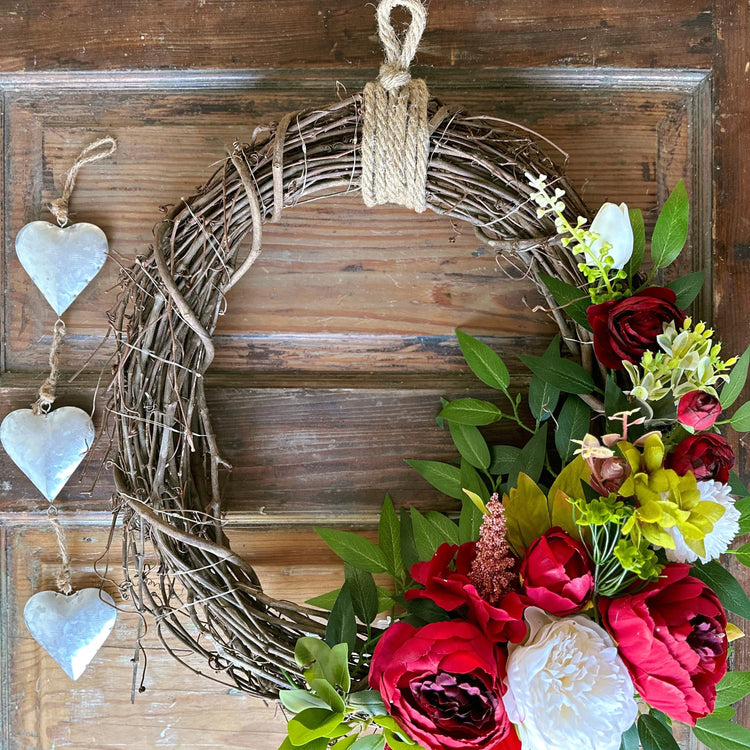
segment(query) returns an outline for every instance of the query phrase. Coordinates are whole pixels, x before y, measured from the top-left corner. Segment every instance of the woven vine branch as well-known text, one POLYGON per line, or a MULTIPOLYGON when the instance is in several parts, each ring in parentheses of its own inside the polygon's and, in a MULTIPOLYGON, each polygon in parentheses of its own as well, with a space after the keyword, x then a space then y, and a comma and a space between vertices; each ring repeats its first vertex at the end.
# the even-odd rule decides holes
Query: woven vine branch
MULTIPOLYGON (((117 334, 117 361, 112 388, 112 414, 117 424, 115 475, 118 508, 124 509, 124 555, 127 586, 141 611, 153 614, 159 636, 169 652, 200 673, 191 654, 202 657, 216 678, 262 698, 272 698, 300 674, 293 655, 295 641, 303 634, 324 634, 327 613, 267 596, 253 568, 233 552, 222 527, 219 475, 224 466, 207 409, 203 377, 214 356, 213 332, 227 294, 261 253, 263 223, 278 221, 283 210, 305 202, 361 191, 362 94, 327 107, 289 114, 273 125, 256 129, 249 144, 239 144, 199 193, 175 205, 156 229, 154 247, 123 274, 123 290, 111 319, 117 334)), ((527 131, 491 118, 470 116, 430 99, 427 107, 429 138, 425 205, 434 212, 472 225, 479 238, 536 281, 571 351, 590 370, 589 333, 565 322, 538 279, 542 272, 579 285, 579 271, 567 252, 560 249, 551 220, 537 217, 524 172, 544 173, 566 190, 573 217, 587 213, 553 161, 541 151, 527 131)))

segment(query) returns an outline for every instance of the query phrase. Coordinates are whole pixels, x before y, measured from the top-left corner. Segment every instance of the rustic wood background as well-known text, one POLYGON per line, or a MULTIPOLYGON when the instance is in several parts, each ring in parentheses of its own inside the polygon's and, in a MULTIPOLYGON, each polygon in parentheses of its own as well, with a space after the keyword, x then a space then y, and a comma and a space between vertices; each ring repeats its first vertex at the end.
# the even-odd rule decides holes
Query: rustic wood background
MULTIPOLYGON (((298 600, 328 590, 340 580, 341 570, 309 528, 310 522, 368 527, 386 491, 399 503, 449 507, 402 462, 405 457, 450 459, 450 443, 434 423, 440 396, 483 392, 462 366, 451 332, 457 326, 482 337, 505 357, 520 389, 526 385, 515 352, 539 352, 553 330, 528 283, 511 280, 465 226, 391 207, 368 210, 352 197, 285 211, 281 224, 267 227, 262 259, 231 295, 219 328, 217 361, 209 375, 211 408, 222 449, 234 467, 225 490, 233 546, 251 561, 272 594, 298 600)), ((0 66, 3 242, 0 371, 0 414, 29 405, 43 377, 54 316, 17 263, 12 240, 25 221, 48 217, 43 205, 58 194, 66 171, 83 146, 106 133, 119 139, 116 156, 83 169, 71 206, 77 220, 96 222, 109 235, 113 259, 65 316, 69 331, 62 354, 66 374, 88 365, 76 381, 61 388, 59 402, 95 408, 102 439, 56 503, 68 530, 77 586, 94 585, 109 535, 106 400, 99 381, 107 379, 106 311, 114 302, 118 266, 146 251, 160 207, 196 190, 235 139, 247 140, 253 128, 297 108, 326 104, 374 77, 381 59, 372 6, 360 0, 118 0, 36 0, 0 3, 0 66)), ((649 222, 677 179, 685 178, 692 200, 691 244, 679 270, 704 269, 714 283, 699 302, 699 313, 713 321, 731 353, 750 342, 750 184, 749 7, 731 0, 619 0, 572 3, 433 0, 416 67, 436 96, 472 111, 518 121, 550 138, 569 154, 568 173, 592 208, 607 199, 643 208, 649 222)), ((45 519, 46 503, 4 454, 0 455, 0 744, 14 750, 65 748, 277 748, 284 731, 278 711, 179 666, 160 650, 152 622, 144 640, 149 666, 131 705, 132 660, 139 621, 126 600, 114 634, 82 677, 73 684, 27 634, 21 616, 28 596, 54 584, 55 544, 45 519)), ((735 668, 750 669, 747 638, 736 645, 735 668)), ((109 576, 119 580, 117 539, 108 558, 109 576)), ((749 480, 747 447, 739 446, 739 472, 749 480)), ((750 705, 739 711, 739 722, 750 725, 750 705)))

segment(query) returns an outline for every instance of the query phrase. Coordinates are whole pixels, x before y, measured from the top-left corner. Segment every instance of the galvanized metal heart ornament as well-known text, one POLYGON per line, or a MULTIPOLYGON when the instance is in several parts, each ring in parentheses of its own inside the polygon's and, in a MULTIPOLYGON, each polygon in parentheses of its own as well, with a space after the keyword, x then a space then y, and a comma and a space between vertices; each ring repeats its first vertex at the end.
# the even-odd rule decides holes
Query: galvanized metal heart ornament
POLYGON ((59 317, 65 311, 93 279, 106 261, 108 250, 108 243, 105 233, 98 227, 89 223, 79 223, 62 228, 45 221, 34 221, 22 227, 16 238, 16 252, 21 264, 59 317))
POLYGON ((35 485, 49 502, 53 501, 83 459, 93 443, 95 432, 92 420, 86 412, 76 407, 66 406, 47 413, 36 413, 30 409, 19 409, 8 414, 0 425, 0 441, 11 459, 35 485))
POLYGON ((68 595, 50 591, 43 591, 31 596, 24 609, 24 620, 29 631, 34 638, 73 680, 78 679, 101 647, 113 629, 116 617, 113 598, 105 592, 95 588, 87 588, 68 595))

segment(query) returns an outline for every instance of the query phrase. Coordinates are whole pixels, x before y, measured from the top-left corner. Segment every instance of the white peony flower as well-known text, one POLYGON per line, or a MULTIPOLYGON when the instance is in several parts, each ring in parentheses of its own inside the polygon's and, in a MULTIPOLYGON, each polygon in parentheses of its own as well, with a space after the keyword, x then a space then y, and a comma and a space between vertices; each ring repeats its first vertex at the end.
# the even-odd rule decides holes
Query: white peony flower
MULTIPOLYGON (((634 239, 627 206, 624 202, 618 206, 612 203, 606 202, 600 208, 591 224, 590 231, 598 235, 599 239, 593 242, 590 249, 594 253, 600 256, 605 241, 612 246, 607 252, 613 259, 613 269, 622 269, 632 255, 634 239)), ((594 266, 596 262, 588 256, 586 260, 587 265, 594 266)))
POLYGON ((632 726, 638 714, 632 681, 610 636, 599 625, 582 615, 558 619, 535 607, 528 607, 524 616, 529 626, 529 636, 523 645, 508 643, 507 680, 508 688, 504 700, 508 717, 517 727, 524 750, 619 750, 622 733, 632 726))
POLYGON ((691 563, 699 559, 704 563, 717 558, 726 551, 739 531, 740 512, 735 508, 735 499, 731 494, 731 486, 713 480, 697 481, 697 486, 701 496, 701 501, 708 501, 716 503, 722 506, 726 512, 714 524, 712 531, 704 537, 705 556, 699 556, 685 544, 684 538, 677 526, 664 529, 671 535, 675 542, 675 549, 665 549, 667 558, 671 562, 686 562, 691 563))

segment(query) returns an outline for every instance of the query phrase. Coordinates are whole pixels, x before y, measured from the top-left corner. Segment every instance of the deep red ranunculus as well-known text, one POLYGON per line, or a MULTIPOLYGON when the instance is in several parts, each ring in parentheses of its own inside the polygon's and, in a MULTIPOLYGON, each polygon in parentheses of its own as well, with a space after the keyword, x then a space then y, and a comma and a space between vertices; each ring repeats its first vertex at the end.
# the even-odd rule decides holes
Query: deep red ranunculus
POLYGON ((559 617, 572 614, 581 610, 590 598, 594 584, 593 569, 591 561, 582 543, 576 540, 558 526, 550 529, 531 543, 521 564, 520 573, 523 593, 529 602, 551 614, 559 617))
POLYGON ((629 671, 637 692, 648 704, 675 719, 693 725, 697 719, 712 713, 716 697, 716 685, 726 672, 727 644, 725 612, 714 591, 698 579, 689 575, 690 566, 686 564, 670 564, 665 567, 660 578, 635 594, 611 599, 601 599, 599 605, 604 624, 618 645, 618 650, 629 671))
POLYGON ((678 475, 683 476, 689 472, 693 473, 698 481, 713 480, 726 484, 729 479, 729 471, 735 463, 735 456, 729 444, 720 434, 708 432, 688 436, 680 442, 668 456, 667 461, 668 468, 673 469, 678 475))
POLYGON ((470 579, 471 566, 475 556, 476 542, 469 542, 459 546, 442 543, 430 561, 415 563, 410 570, 413 580, 423 585, 425 589, 409 589, 405 595, 407 600, 420 599, 429 599, 446 611, 457 613, 480 628, 492 642, 512 641, 517 643, 523 640, 527 632, 527 626, 523 619, 524 603, 516 592, 507 593, 496 607, 492 605, 481 597, 470 579))
POLYGON ((623 369, 623 361, 638 363, 645 351, 658 351, 658 345, 656 339, 663 331, 664 324, 671 322, 681 325, 685 318, 685 313, 675 306, 676 295, 671 289, 660 287, 649 287, 627 298, 605 302, 597 305, 592 305, 587 308, 587 318, 593 330, 594 350, 597 358, 605 366, 612 369, 623 369))
POLYGON ((502 699, 506 689, 503 683, 507 655, 505 649, 489 641, 477 627, 465 621, 443 621, 416 628, 404 622, 397 622, 387 629, 377 644, 370 665, 369 680, 370 686, 380 692, 387 710, 408 735, 429 750, 520 750, 521 746, 514 728, 507 717, 502 699))
POLYGON ((697 431, 706 430, 712 426, 722 411, 721 403, 716 396, 696 389, 685 394, 679 399, 677 414, 680 423, 697 431))

